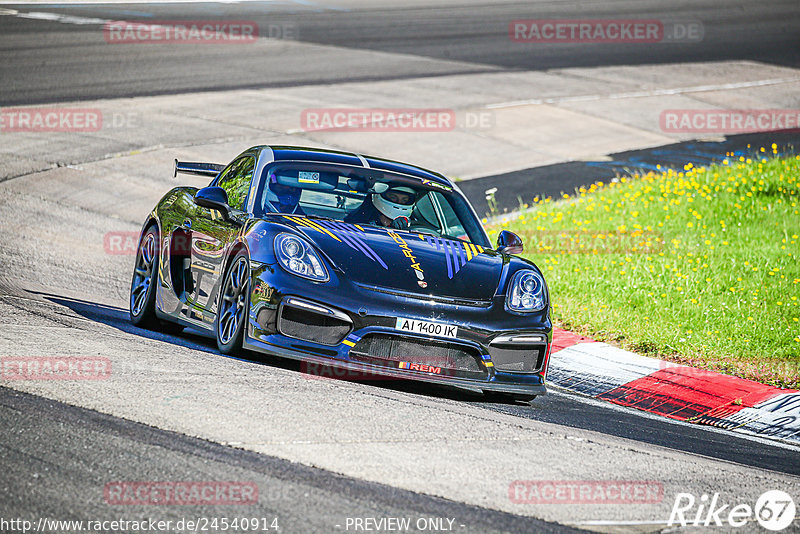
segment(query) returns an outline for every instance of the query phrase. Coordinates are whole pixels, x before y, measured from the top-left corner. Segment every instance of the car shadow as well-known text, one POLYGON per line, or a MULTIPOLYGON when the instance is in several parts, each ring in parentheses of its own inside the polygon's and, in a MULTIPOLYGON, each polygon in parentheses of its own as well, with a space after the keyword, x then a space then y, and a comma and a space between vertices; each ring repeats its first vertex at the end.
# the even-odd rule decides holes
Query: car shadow
MULTIPOLYGON (((215 340, 206 333, 189 327, 179 334, 168 334, 135 326, 130 322, 128 310, 118 307, 83 299, 64 296, 45 292, 28 290, 29 293, 55 305, 65 307, 84 319, 109 326, 125 333, 178 346, 215 354, 220 357, 249 362, 308 375, 306 368, 301 361, 244 350, 234 356, 221 354, 217 349, 215 340)), ((474 402, 525 406, 527 403, 500 396, 490 395, 443 385, 389 377, 376 379, 346 376, 333 366, 315 366, 313 378, 318 379, 354 382, 382 389, 435 398, 443 398, 463 402, 474 402)))

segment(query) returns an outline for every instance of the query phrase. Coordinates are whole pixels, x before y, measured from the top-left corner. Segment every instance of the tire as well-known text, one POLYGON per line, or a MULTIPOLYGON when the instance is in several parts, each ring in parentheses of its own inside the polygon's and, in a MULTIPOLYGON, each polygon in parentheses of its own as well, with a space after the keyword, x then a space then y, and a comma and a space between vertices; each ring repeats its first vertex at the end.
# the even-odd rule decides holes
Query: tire
POLYGON ((136 326, 155 330, 160 324, 155 314, 155 300, 158 275, 160 251, 159 233, 156 225, 152 225, 145 232, 139 242, 129 296, 129 314, 131 322, 136 326))
POLYGON ((224 354, 232 354, 241 350, 247 318, 249 303, 250 274, 249 261, 246 251, 240 250, 234 257, 225 273, 217 302, 217 313, 214 325, 218 349, 224 354))

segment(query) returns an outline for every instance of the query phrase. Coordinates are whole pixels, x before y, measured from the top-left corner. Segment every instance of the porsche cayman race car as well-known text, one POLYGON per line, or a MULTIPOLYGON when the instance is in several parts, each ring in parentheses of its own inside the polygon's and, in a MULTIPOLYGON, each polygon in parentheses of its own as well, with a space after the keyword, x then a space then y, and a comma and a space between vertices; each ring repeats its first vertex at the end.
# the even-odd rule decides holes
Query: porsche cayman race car
POLYGON ((503 230, 494 248, 470 204, 454 183, 437 173, 400 162, 328 150, 282 146, 254 146, 227 164, 175 162, 175 171, 213 178, 207 188, 177 187, 168 192, 146 218, 139 239, 130 293, 130 320, 137 326, 175 330, 189 326, 215 337, 220 352, 228 354, 247 349, 374 377, 420 380, 528 400, 546 391, 545 379, 552 333, 547 286, 537 265, 516 255, 524 248, 519 237, 503 230))

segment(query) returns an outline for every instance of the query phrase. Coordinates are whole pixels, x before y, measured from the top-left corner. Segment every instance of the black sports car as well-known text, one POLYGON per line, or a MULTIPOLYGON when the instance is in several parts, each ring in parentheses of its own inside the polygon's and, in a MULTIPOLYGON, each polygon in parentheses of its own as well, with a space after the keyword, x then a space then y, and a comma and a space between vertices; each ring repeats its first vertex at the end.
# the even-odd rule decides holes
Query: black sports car
POLYGON ((205 188, 177 187, 166 194, 148 216, 141 231, 130 293, 130 318, 135 325, 173 330, 190 326, 215 336, 220 351, 229 354, 244 348, 371 376, 421 380, 529 399, 545 392, 545 377, 552 333, 547 286, 536 264, 514 255, 522 252, 522 241, 511 232, 501 231, 494 250, 476 214, 456 185, 439 174, 396 161, 328 150, 283 146, 254 146, 226 165, 175 162, 175 171, 214 177, 205 188))

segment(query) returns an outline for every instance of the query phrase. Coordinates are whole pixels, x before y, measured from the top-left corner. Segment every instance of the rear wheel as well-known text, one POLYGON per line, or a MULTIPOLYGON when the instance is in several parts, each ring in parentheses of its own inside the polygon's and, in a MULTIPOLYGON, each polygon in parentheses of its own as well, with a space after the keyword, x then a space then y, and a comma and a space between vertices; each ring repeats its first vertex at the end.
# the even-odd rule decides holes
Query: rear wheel
POLYGON ((221 286, 217 309, 217 314, 215 325, 217 344, 220 351, 225 354, 231 354, 241 349, 248 309, 250 280, 249 260, 245 251, 239 251, 231 262, 221 286))
POLYGON ((129 307, 130 320, 134 325, 145 328, 153 328, 159 325, 155 313, 155 298, 159 259, 159 233, 157 227, 154 225, 149 227, 140 240, 131 285, 129 307))
POLYGON ((178 334, 183 330, 183 326, 159 320, 155 313, 155 299, 157 288, 160 256, 159 235, 157 226, 153 225, 147 229, 141 240, 138 248, 130 292, 129 313, 131 322, 136 326, 160 331, 169 334, 178 334))

